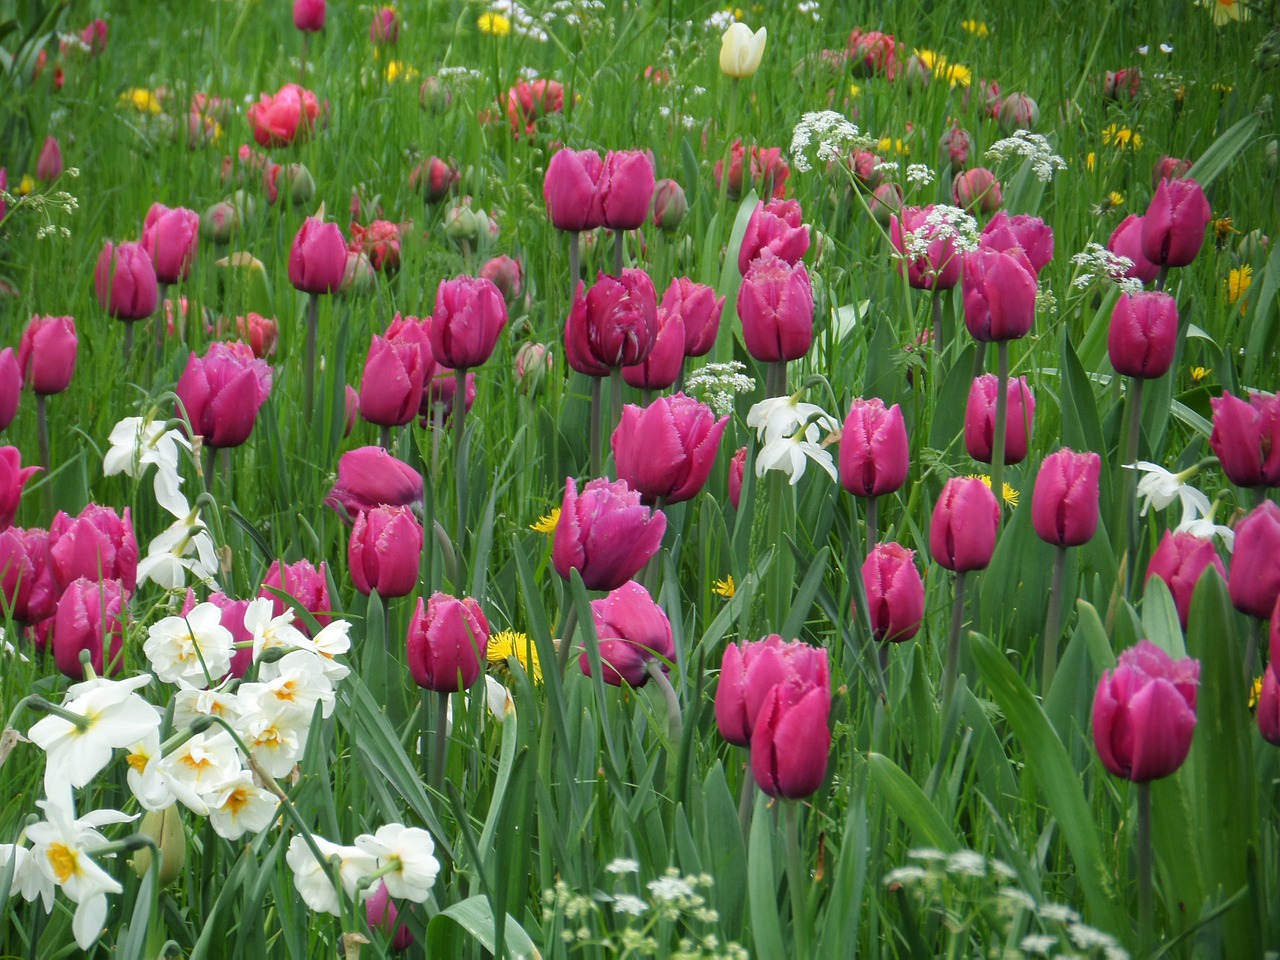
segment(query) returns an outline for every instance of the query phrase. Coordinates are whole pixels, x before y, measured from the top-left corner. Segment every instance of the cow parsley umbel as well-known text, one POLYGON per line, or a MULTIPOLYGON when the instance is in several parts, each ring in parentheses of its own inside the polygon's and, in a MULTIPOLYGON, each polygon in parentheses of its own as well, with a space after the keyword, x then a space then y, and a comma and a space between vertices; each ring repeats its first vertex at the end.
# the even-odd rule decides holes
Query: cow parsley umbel
POLYGON ((1054 152, 1046 138, 1041 135, 1032 133, 1026 130, 1018 130, 1011 136, 998 141, 987 150, 986 157, 991 161, 1000 162, 1012 156, 1020 156, 1031 162, 1032 170, 1040 181, 1047 182, 1052 180, 1056 172, 1067 169, 1066 161, 1054 152))
POLYGON ((834 111, 806 112, 795 126, 789 152, 796 169, 802 172, 812 170, 813 166, 808 151, 816 146, 816 158, 824 164, 829 164, 839 159, 843 153, 849 149, 870 147, 875 141, 862 134, 858 127, 842 115, 834 111))
POLYGON ((928 256, 930 247, 936 241, 950 239, 957 253, 970 252, 977 249, 980 233, 976 220, 962 209, 947 205, 935 205, 919 226, 915 230, 903 232, 903 257, 912 260, 928 256))
POLYGON ((1114 253, 1101 244, 1092 242, 1087 245, 1085 250, 1072 256, 1071 263, 1079 268, 1079 272, 1072 282, 1072 286, 1079 289, 1086 289, 1096 280, 1105 279, 1118 284, 1125 293, 1131 294, 1141 291, 1143 286, 1140 280, 1125 276, 1134 265, 1131 259, 1114 253))

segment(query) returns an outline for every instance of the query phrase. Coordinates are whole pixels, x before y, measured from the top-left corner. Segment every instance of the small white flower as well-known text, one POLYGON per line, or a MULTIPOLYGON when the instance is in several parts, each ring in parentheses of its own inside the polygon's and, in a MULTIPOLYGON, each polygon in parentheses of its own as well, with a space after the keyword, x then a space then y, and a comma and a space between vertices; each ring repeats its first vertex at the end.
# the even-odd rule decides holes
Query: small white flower
POLYGON ((986 153, 987 158, 996 162, 1001 161, 1010 156, 1020 156, 1031 162, 1032 170, 1040 181, 1045 182, 1052 180, 1055 172, 1067 170, 1066 160, 1054 153, 1047 139, 1041 135, 1032 133, 1026 130, 1018 130, 1010 137, 998 141, 989 148, 986 153))
POLYGON ((332 683, 325 674, 321 659, 308 650, 294 650, 273 663, 262 663, 259 672, 262 682, 242 684, 237 694, 242 700, 275 701, 282 708, 295 709, 309 720, 317 702, 323 703, 323 716, 327 718, 332 713, 335 703, 332 683))
POLYGON ((613 907, 618 912, 634 916, 640 916, 647 911, 648 906, 640 897, 625 893, 616 895, 613 900, 613 907))
POLYGON ((228 672, 233 651, 232 633, 221 625, 221 611, 214 603, 207 602, 196 605, 186 616, 165 617, 151 626, 143 649, 157 676, 164 682, 177 683, 180 679, 196 686, 206 686, 222 678, 228 672))
POLYGON ((307 645, 305 635, 292 624, 295 614, 292 608, 286 607, 281 616, 273 616, 273 602, 269 599, 259 597, 250 602, 245 611, 244 618, 244 627, 253 637, 253 661, 258 661, 265 650, 277 648, 301 649, 307 645))
POLYGON ((146 737, 127 748, 126 760, 128 765, 126 777, 129 788, 142 807, 149 811, 159 811, 171 805, 174 800, 172 792, 159 774, 159 763, 162 758, 158 727, 150 731, 146 737))
POLYGON ((258 834, 270 824, 279 805, 279 799, 268 790, 256 785, 250 772, 242 770, 239 775, 225 782, 207 798, 210 823, 219 836, 229 840, 235 840, 246 834, 258 834))
POLYGON ((434 842, 429 832, 420 828, 407 827, 401 824, 390 824, 379 828, 374 835, 362 834, 356 838, 355 844, 360 850, 377 858, 379 870, 392 868, 381 877, 391 897, 407 899, 416 903, 425 903, 441 866, 434 856, 434 842))
POLYGON ((9 897, 21 895, 27 902, 33 902, 38 899, 42 900, 47 914, 52 911, 55 893, 55 884, 46 875, 29 848, 16 844, 0 844, 0 877, 9 869, 10 861, 14 861, 12 882, 9 897))
POLYGON ((287 704, 283 704, 273 696, 251 697, 245 695, 242 688, 241 699, 242 713, 234 722, 236 731, 244 741, 253 759, 269 776, 280 777, 288 775, 293 769, 305 748, 311 715, 287 704))
POLYGON ((757 454, 755 470, 758 477, 768 470, 779 470, 790 476, 790 485, 795 485, 803 475, 808 460, 812 460, 826 471, 834 481, 838 481, 838 475, 831 454, 820 446, 818 428, 811 424, 802 431, 767 443, 757 454))
POLYGON ((1170 56, 1174 51, 1173 45, 1169 43, 1161 43, 1159 46, 1160 52, 1170 56))
MULTIPOLYGON (((293 871, 295 887, 304 901, 312 910, 341 916, 341 905, 337 891, 327 871, 327 865, 319 862, 303 837, 294 835, 286 854, 286 862, 293 871)), ((338 857, 340 879, 344 890, 353 899, 360 879, 377 871, 376 858, 355 847, 338 845, 318 836, 313 836, 314 842, 324 858, 338 857)))
POLYGON ((800 402, 798 393, 788 396, 770 398, 756 403, 748 412, 746 423, 757 430, 757 438, 767 445, 773 441, 790 435, 804 423, 831 431, 838 427, 836 420, 815 404, 800 402))
POLYGON ((946 863, 946 870, 950 872, 972 877, 984 877, 986 873, 986 859, 980 854, 971 850, 962 850, 954 853, 949 856, 946 863))
POLYGON ((816 155, 818 160, 825 164, 836 162, 847 149, 864 148, 874 143, 872 139, 862 134, 858 127, 838 112, 828 110, 817 112, 806 112, 795 126, 789 152, 796 170, 805 173, 813 168, 807 151, 816 140, 816 155))
POLYGON ((907 885, 925 879, 928 874, 922 867, 911 865, 894 868, 883 879, 884 885, 907 885))
POLYGON ((1051 935, 1043 934, 1031 934, 1023 938, 1018 945, 1024 953, 1047 956, 1057 942, 1057 938, 1051 935))
POLYGON ((607 873, 622 875, 639 873, 640 865, 638 861, 628 858, 617 858, 606 865, 605 869, 607 873))
POLYGON ((664 901, 674 901, 693 897, 695 892, 692 886, 685 880, 677 876, 665 876, 648 882, 647 888, 656 899, 664 901))
POLYGON ((219 716, 234 724, 240 713, 240 702, 238 696, 225 691, 225 687, 234 681, 229 676, 223 683, 213 689, 204 689, 178 681, 179 690, 173 698, 174 709, 173 722, 174 728, 180 730, 188 726, 200 716, 219 716))
POLYGON ((208 800, 228 782, 240 775, 242 768, 240 757, 234 742, 225 730, 219 729, 211 734, 207 732, 196 734, 161 759, 159 766, 159 776, 173 793, 174 797, 198 815, 205 816, 209 814, 208 800))
POLYGON ((1152 505, 1160 511, 1176 500, 1181 500, 1183 509, 1183 523, 1207 515, 1210 509, 1210 501, 1204 493, 1188 485, 1185 481, 1196 471, 1195 466, 1181 473, 1174 474, 1157 464, 1146 461, 1140 461, 1135 464, 1122 465, 1127 469, 1135 469, 1145 474, 1138 482, 1136 492, 1138 496, 1145 498, 1139 515, 1145 516, 1152 505))
POLYGON ((1043 919, 1064 924, 1073 923, 1080 919, 1079 914, 1068 906, 1060 904, 1044 904, 1039 909, 1039 915, 1043 919))
POLYGON ((1176 532, 1185 532, 1204 539, 1212 539, 1216 537, 1222 540, 1229 554, 1234 552, 1235 531, 1225 525, 1215 524, 1213 516, 1196 517, 1185 514, 1183 518, 1176 528, 1176 532))
POLYGON ((926 186, 930 184, 934 181, 934 175, 931 169, 925 164, 909 164, 906 173, 906 180, 911 184, 919 186, 926 186))
POLYGON ((123 473, 137 479, 145 465, 155 463, 160 470, 176 475, 178 466, 178 445, 191 449, 190 441, 177 429, 166 429, 165 422, 131 416, 122 420, 114 426, 108 438, 109 448, 104 458, 103 471, 108 476, 123 473))
POLYGON ((192 510, 186 499, 176 487, 163 490, 158 482, 156 488, 157 502, 175 517, 176 521, 149 543, 147 557, 138 563, 137 582, 141 584, 149 580, 166 589, 182 587, 185 582, 184 570, 190 571, 198 578, 216 587, 213 579, 219 567, 213 543, 201 520, 198 507, 192 510))

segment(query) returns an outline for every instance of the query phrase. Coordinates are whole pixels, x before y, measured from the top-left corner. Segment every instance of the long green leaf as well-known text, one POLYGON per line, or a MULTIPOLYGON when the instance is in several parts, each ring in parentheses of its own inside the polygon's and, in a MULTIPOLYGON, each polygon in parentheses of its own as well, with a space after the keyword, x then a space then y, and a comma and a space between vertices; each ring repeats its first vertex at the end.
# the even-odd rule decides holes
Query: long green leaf
POLYGON ((921 842, 946 852, 952 852, 961 849, 963 845, 921 788, 887 756, 871 753, 867 758, 871 779, 885 796, 886 809, 899 816, 921 842))
POLYGON ((772 819, 767 808, 767 798, 759 793, 755 807, 750 833, 748 868, 748 904, 755 957, 785 957, 778 903, 778 880, 773 861, 774 830, 772 819))
MULTIPOLYGON (((487 899, 482 896, 474 896, 453 904, 432 918, 427 927, 427 955, 431 957, 461 957, 467 955, 465 944, 468 937, 491 952, 496 944, 496 925, 487 899)), ((508 914, 505 918, 506 957, 512 960, 532 960, 539 955, 527 932, 508 914)))

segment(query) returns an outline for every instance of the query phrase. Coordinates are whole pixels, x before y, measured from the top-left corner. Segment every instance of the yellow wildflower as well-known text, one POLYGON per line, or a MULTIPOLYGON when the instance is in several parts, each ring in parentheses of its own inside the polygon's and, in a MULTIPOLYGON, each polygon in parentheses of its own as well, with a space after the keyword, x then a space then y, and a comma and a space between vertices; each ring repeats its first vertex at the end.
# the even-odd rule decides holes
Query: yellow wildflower
POLYGON ((895 152, 904 156, 909 155, 910 151, 909 145, 904 142, 901 138, 892 138, 887 136, 878 140, 878 149, 883 154, 888 153, 891 149, 895 152))
POLYGON ((1240 232, 1234 228, 1231 218, 1227 217, 1213 219, 1212 226, 1214 233, 1216 244, 1222 245, 1231 236, 1229 235, 1240 232))
POLYGON ((560 519, 561 509, 558 507, 553 509, 550 513, 539 517, 538 521, 530 526, 530 529, 540 533, 549 534, 554 533, 560 519))
POLYGON ((1241 267, 1230 270, 1226 283, 1227 287, 1227 301, 1233 304, 1239 301, 1245 292, 1250 288, 1252 281, 1252 266, 1244 263, 1241 267))
POLYGON ((714 581, 712 592, 726 599, 732 598, 735 594, 735 584, 731 574, 722 579, 714 581))
POLYGON ((1202 366, 1196 366, 1191 369, 1190 374, 1194 383, 1198 384, 1205 380, 1211 373, 1209 369, 1202 366))
POLYGON ((479 30, 484 34, 501 37, 509 36, 511 29, 511 22, 505 15, 490 11, 480 15, 477 22, 479 30))
POLYGON ((1124 204, 1124 196, 1120 193, 1116 191, 1111 191, 1107 197, 1109 203, 1112 208, 1120 206, 1124 204))
POLYGON ((972 19, 969 19, 961 22, 961 26, 965 31, 980 38, 987 38, 989 35, 989 27, 983 22, 972 19))
POLYGON ((159 101, 151 91, 143 88, 131 88, 124 91, 120 96, 119 101, 122 106, 132 106, 141 113, 159 114, 162 109, 159 101))
POLYGON ((487 651, 487 660, 491 665, 505 667, 511 658, 515 658, 534 683, 541 683, 543 678, 540 662, 535 644, 523 633, 508 629, 500 631, 490 636, 487 651))
POLYGON ((30 174, 24 174, 20 182, 12 192, 14 196, 24 196, 30 193, 34 190, 36 185, 34 180, 30 174))
POLYGON ((1113 146, 1117 149, 1125 149, 1138 150, 1142 145, 1142 139, 1139 133, 1126 127, 1122 127, 1112 124, 1102 130, 1102 142, 1104 146, 1113 146))
POLYGON ((1252 711, 1256 710, 1262 690, 1263 682, 1263 678, 1261 675, 1254 678, 1250 685, 1248 700, 1248 709, 1252 711))
MULTIPOLYGON (((1006 504, 1012 508, 1016 508, 1019 504, 1020 494, 1018 490, 1013 487, 1007 482, 1002 482, 1002 490, 1003 494, 1002 498, 1006 504)), ((992 482, 990 475, 984 474, 978 475, 970 475, 980 479, 990 490, 992 482)))
POLYGON ((850 83, 848 90, 849 97, 856 97, 860 95, 861 89, 859 85, 855 83, 850 83))
POLYGON ((1095 170, 1096 162, 1096 155, 1092 152, 1088 152, 1085 158, 1085 164, 1086 170, 1091 172, 1095 170))
POLYGON ((1234 85, 1216 82, 1211 85, 1211 89, 1215 92, 1224 95, 1230 94, 1234 89, 1234 85))
POLYGON ((388 63, 385 74, 387 82, 394 82, 399 79, 406 81, 414 80, 420 73, 413 67, 397 60, 393 60, 388 63))

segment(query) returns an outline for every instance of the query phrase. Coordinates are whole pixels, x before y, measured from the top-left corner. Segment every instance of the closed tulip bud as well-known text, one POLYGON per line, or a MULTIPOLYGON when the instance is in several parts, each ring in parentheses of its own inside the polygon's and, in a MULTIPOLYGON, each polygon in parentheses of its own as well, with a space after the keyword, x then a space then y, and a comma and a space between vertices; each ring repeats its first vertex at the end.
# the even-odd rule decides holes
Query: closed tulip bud
POLYGON ((684 332, 683 356, 698 357, 709 353, 717 337, 724 299, 716 297, 714 289, 709 286, 695 282, 686 277, 675 277, 664 293, 658 314, 679 314, 684 332))
POLYGON ((400 18, 393 7, 382 7, 375 11, 370 23, 369 32, 370 41, 378 45, 392 45, 397 44, 400 26, 400 18))
POLYGON ((1173 596, 1181 626, 1186 629, 1194 589, 1209 566, 1214 567, 1221 578, 1226 579, 1226 570, 1211 540, 1185 532, 1166 531, 1148 563, 1144 583, 1155 576, 1163 580, 1173 596))
MULTIPOLYGON (((1264 167, 1269 175, 1274 175, 1280 163, 1280 141, 1274 138, 1266 142, 1264 149, 1264 167)), ((3 212, 0 208, 0 219, 3 219, 3 212)))
POLYGON ((739 508, 742 486, 745 474, 747 448, 744 446, 736 451, 729 465, 728 480, 728 492, 730 501, 735 510, 739 508))
MULTIPOLYGON (((897 183, 888 182, 875 187, 868 203, 868 210, 874 220, 883 227, 891 227, 895 221, 896 215, 903 211, 903 191, 897 183)), ((956 260, 955 274, 957 281, 959 276, 959 260, 957 255, 956 260)))
POLYGON ((1140 784, 1171 775, 1181 766, 1190 750, 1196 723, 1196 704, 1200 662, 1189 658, 1175 661, 1152 641, 1143 640, 1121 654, 1115 671, 1104 671, 1096 692, 1091 715, 1095 747, 1105 768, 1114 775, 1140 784))
POLYGON ((1154 164, 1151 177, 1151 184, 1153 191, 1158 187, 1160 182, 1165 179, 1181 179, 1190 171, 1193 165, 1191 160, 1164 155, 1154 164))
POLYGON ((326 17, 326 0, 294 0, 293 9, 293 21, 296 29, 305 32, 318 32, 324 30, 326 17))
POLYGON ((50 135, 45 141, 38 157, 35 169, 36 179, 47 184, 59 179, 63 171, 63 161, 58 140, 50 135))
POLYGON ((630 230, 639 228, 647 220, 655 188, 655 178, 652 159, 646 151, 633 150, 629 151, 609 151, 604 162, 604 169, 599 188, 603 226, 615 230, 630 230))
POLYGON ((513 371, 519 391, 528 395, 536 393, 545 377, 552 370, 553 358, 550 348, 544 344, 532 342, 526 342, 517 350, 513 365, 513 371))
POLYGON ((903 485, 907 476, 909 464, 908 438, 900 407, 896 404, 886 409, 879 397, 866 400, 856 397, 844 422, 839 449, 839 466, 840 480, 845 489, 856 496, 869 497, 893 493, 903 485))
POLYGON ((999 108, 997 119, 1002 130, 1007 134, 1023 129, 1029 130, 1035 126, 1039 118, 1039 111, 1036 102, 1024 93, 1013 93, 1004 98, 999 108))
POLYGON ((623 380, 630 386, 648 390, 661 390, 669 388, 675 384, 682 370, 684 357, 685 332, 681 315, 658 308, 658 330, 653 347, 646 358, 638 364, 622 367, 623 380))
POLYGON ((1108 352, 1113 368, 1121 375, 1146 379, 1154 379, 1164 375, 1172 364, 1177 343, 1178 321, 1176 300, 1168 294, 1155 291, 1142 291, 1134 294, 1122 293, 1113 309, 1108 334, 1108 352))
POLYGON ((277 180, 278 185, 282 180, 284 189, 291 204, 296 207, 308 204, 314 197, 316 190, 316 185, 313 177, 308 168, 300 163, 290 163, 283 167, 277 180))
POLYGON ((803 262, 792 266, 776 256, 766 253, 752 262, 743 278, 736 309, 743 326, 743 339, 750 355, 761 363, 796 360, 806 355, 813 341, 814 304, 811 283, 803 262))
POLYGON ((249 346, 238 341, 230 344, 218 342, 211 345, 202 359, 191 353, 186 367, 175 388, 180 405, 194 432, 204 438, 204 443, 213 448, 235 447, 245 443, 253 429, 259 409, 270 393, 272 378, 271 368, 266 362, 255 358, 249 346))
POLYGON ((758 787, 769 796, 799 799, 813 794, 825 779, 830 747, 829 715, 831 702, 831 692, 829 684, 814 687, 793 703, 788 703, 784 689, 777 685, 771 690, 757 718, 751 741, 751 765, 758 787))
POLYGON ((451 164, 435 156, 414 168, 410 175, 410 188, 422 193, 427 203, 436 203, 446 198, 460 177, 458 170, 451 164))
POLYGON ((900 275, 905 265, 909 285, 915 289, 944 290, 953 288, 961 278, 964 258, 956 247, 951 232, 933 225, 929 219, 935 208, 931 205, 924 207, 902 207, 899 214, 890 218, 890 239, 896 250, 905 257, 909 241, 906 234, 919 239, 921 247, 926 244, 924 255, 898 260, 898 270, 900 275))
POLYGON ((1280 508, 1274 501, 1266 500, 1242 519, 1236 526, 1235 546, 1228 581, 1229 594, 1233 605, 1243 613, 1261 619, 1269 617, 1280 596, 1280 508))
POLYGON ((748 222, 739 252, 738 263, 740 274, 745 275, 750 264, 765 254, 771 254, 793 265, 799 262, 810 247, 810 233, 808 225, 802 223, 802 212, 799 202, 794 200, 772 200, 767 203, 759 202, 748 222))
POLYGON ((347 439, 354 428, 356 418, 359 412, 359 395, 353 386, 348 384, 345 388, 345 423, 343 437, 347 439))
POLYGON ((99 303, 111 316, 127 322, 146 318, 155 311, 158 297, 157 279, 150 257, 139 243, 122 243, 114 245, 107 241, 97 261, 94 280, 99 303))
POLYGON ((124 623, 127 618, 127 605, 125 591, 118 580, 81 577, 68 584, 58 601, 52 634, 52 642, 55 664, 64 675, 77 682, 86 678, 80 660, 81 651, 88 651, 90 665, 96 675, 117 674, 122 666, 120 658, 124 623))
POLYGON ((1193 179, 1186 178, 1174 180, 1161 180, 1143 218, 1142 245, 1144 256, 1151 262, 1164 267, 1178 267, 1187 265, 1195 259, 1203 243, 1206 227, 1211 217, 1211 209, 1200 185, 1193 179))
POLYGON ((567 580, 571 569, 577 569, 587 589, 614 590, 632 578, 659 549, 666 526, 666 516, 641 504, 641 495, 622 480, 613 482, 600 478, 588 482, 580 496, 573 478, 567 478, 561 513, 554 535, 552 559, 557 573, 567 580))
MULTIPOLYGON (((34 316, 22 334, 17 355, 17 365, 26 384, 38 395, 52 395, 64 391, 68 386, 74 372, 78 343, 74 321, 72 317, 34 316)), ((4 376, 0 370, 0 380, 4 376)))
POLYGON ((200 218, 200 233, 206 239, 218 243, 227 243, 233 234, 239 227, 241 222, 236 209, 230 202, 220 201, 207 208, 200 218))
POLYGON ((972 214, 993 212, 999 208, 1002 202, 1002 194, 1000 185, 994 174, 987 168, 977 167, 960 173, 952 183, 952 197, 954 203, 972 214))
POLYGON ((4 604, 4 611, 17 622, 24 623, 37 618, 31 615, 31 601, 33 589, 36 585, 37 569, 46 570, 48 566, 47 533, 39 530, 24 531, 20 528, 12 527, 0 532, 0 596, 4 604))
POLYGON ((1034 322, 1038 288, 1035 276, 1010 254, 980 247, 975 251, 968 253, 963 258, 962 283, 965 326, 976 340, 991 342, 1022 338, 1029 332, 1034 322))
POLYGON ((999 526, 1000 509, 995 496, 982 479, 974 477, 953 477, 947 481, 934 507, 930 527, 930 553, 939 565, 956 573, 987 568, 992 558, 999 526))
POLYGON ((816 687, 829 690, 829 668, 825 649, 797 641, 785 642, 775 633, 759 641, 742 643, 741 649, 732 642, 726 647, 715 698, 715 713, 718 729, 725 740, 738 746, 749 746, 759 715, 775 686, 781 690, 784 703, 793 704, 816 687))
POLYGON ((444 114, 453 103, 453 95, 451 87, 435 75, 425 79, 421 85, 419 92, 419 104, 423 110, 433 114, 444 114))
POLYGON ((1133 265, 1125 271, 1125 277, 1138 280, 1144 284, 1153 281, 1159 274, 1160 266, 1148 260, 1143 251, 1142 239, 1144 218, 1136 214, 1131 214, 1119 223, 1108 240, 1107 246, 1110 251, 1131 261, 1133 265))
POLYGON ((290 250, 288 269, 290 281, 295 288, 305 293, 326 294, 338 290, 342 283, 347 259, 346 244, 337 224, 324 222, 314 217, 307 217, 295 237, 290 250))
POLYGON ((437 592, 425 604, 420 596, 410 623, 407 639, 408 664, 414 681, 422 688, 447 693, 470 688, 477 680, 486 661, 490 630, 488 622, 478 603, 472 598, 459 599, 437 592))
POLYGON ((1096 531, 1099 517, 1099 498, 1100 456, 1092 452, 1078 453, 1064 447, 1045 458, 1036 479, 1032 503, 1032 521, 1037 535, 1046 542, 1060 546, 1078 546, 1088 542, 1096 531))
POLYGON ((348 548, 349 567, 354 585, 363 594, 368 595, 375 589, 382 598, 406 597, 417 585, 424 530, 409 508, 382 506, 358 515, 352 530, 348 548))
POLYGON ((370 295, 376 287, 376 273, 368 256, 362 251, 348 249, 344 255, 344 266, 341 279, 336 292, 344 297, 356 297, 370 295))
POLYGON ((605 176, 605 165, 599 154, 589 150, 579 152, 563 147, 553 155, 545 173, 543 191, 547 214, 556 230, 575 231, 594 229, 604 224, 604 214, 602 205, 601 186, 605 176))
POLYGON ((433 354, 438 362, 455 369, 466 369, 482 365, 492 353, 508 319, 506 303, 496 284, 486 279, 461 276, 439 284, 430 325, 430 337, 433 354))
MULTIPOLYGON (((671 624, 666 614, 639 583, 628 581, 602 599, 592 601, 591 606, 602 666, 601 680, 615 686, 621 686, 623 682, 632 687, 642 687, 648 680, 647 663, 657 660, 665 672, 667 668, 664 662, 675 660, 675 653, 671 624)), ((579 665, 585 675, 592 676, 589 656, 585 652, 580 655, 579 665)))
POLYGON ((722 72, 735 79, 748 78, 755 74, 762 60, 767 38, 767 30, 763 27, 753 33, 745 23, 735 21, 723 34, 719 62, 722 72))
POLYGON ((915 636, 922 622, 924 607, 924 585, 914 562, 914 552, 895 542, 878 543, 864 561, 861 571, 874 640, 889 642, 903 642, 915 636))
POLYGON ((135 590, 138 561, 138 548, 132 527, 130 508, 125 508, 121 517, 113 508, 90 503, 73 519, 60 510, 50 525, 48 540, 50 566, 55 582, 63 591, 78 578, 118 580, 128 595, 135 590))
POLYGON ((366 421, 384 426, 402 426, 412 421, 419 411, 425 380, 435 370, 424 367, 422 347, 418 340, 423 334, 410 327, 402 329, 399 336, 374 336, 366 362, 361 384, 359 407, 362 416, 366 421))
POLYGON ((145 217, 141 244, 151 258, 158 282, 168 284, 180 282, 188 277, 196 255, 199 236, 199 217, 194 211, 180 207, 171 209, 159 203, 154 203, 145 217))
POLYGON ((1036 277, 1052 259, 1054 248, 1053 230, 1040 218, 1024 214, 1020 214, 1010 217, 1005 211, 999 211, 983 229, 980 241, 981 245, 991 249, 1012 253, 1015 247, 1021 250, 1036 277))
POLYGON ((566 356, 572 368, 589 376, 605 376, 613 369, 641 363, 652 350, 658 331, 657 298, 651 279, 643 270, 626 268, 618 279, 603 273, 587 292, 580 282, 565 328, 566 356))
POLYGON ((495 285, 508 305, 513 302, 523 293, 523 275, 520 262, 504 254, 490 259, 482 265, 479 276, 495 285))
POLYGON ((951 127, 944 133, 939 142, 939 158, 941 164, 949 164, 953 172, 959 172, 968 161, 972 146, 972 136, 966 131, 957 127, 951 127))
POLYGON ((667 178, 657 182, 653 193, 652 214, 654 225, 666 232, 672 232, 679 228, 688 212, 688 203, 684 190, 677 181, 667 178))
POLYGON ((358 513, 380 505, 414 505, 422 502, 424 488, 421 474, 379 446, 366 446, 344 453, 339 461, 336 482, 325 501, 341 514, 344 509, 351 519, 358 513))
POLYGON ((470 196, 461 198, 449 206, 444 215, 444 225, 446 236, 456 242, 474 243, 479 241, 486 227, 487 217, 483 211, 473 207, 473 202, 470 196))
MULTIPOLYGON (((325 563, 321 562, 317 569, 306 558, 290 564, 285 564, 278 560, 272 562, 263 580, 257 596, 271 601, 273 617, 281 616, 286 608, 285 601, 271 591, 278 591, 292 598, 315 619, 321 628, 331 623, 331 605, 325 563)), ((311 632, 305 621, 300 618, 294 624, 306 633, 311 632)))
POLYGON ((104 51, 107 45, 109 33, 109 26, 103 19, 97 18, 82 29, 79 34, 81 42, 89 48, 91 55, 96 55, 104 51))
MULTIPOLYGON (((974 379, 970 391, 966 409, 964 433, 966 448, 972 458, 985 463, 992 463, 996 409, 999 387, 998 377, 993 374, 985 374, 974 379)), ((1007 407, 1004 458, 1005 465, 1019 463, 1026 457, 1035 410, 1034 397, 1025 379, 1020 377, 1008 380, 1006 397, 1007 407)))
POLYGON ((23 376, 22 369, 11 347, 7 347, 0 351, 0 430, 5 429, 16 416, 23 384, 23 376))
POLYGON ((251 312, 246 316, 236 316, 235 321, 235 332, 238 337, 248 344, 255 358, 265 360, 275 355, 279 331, 277 320, 251 312))
POLYGON ((856 76, 867 77, 883 75, 891 79, 895 78, 901 67, 899 56, 900 46, 892 35, 876 31, 864 31, 855 28, 849 37, 846 48, 848 60, 856 76))
POLYGON ((1231 482, 1242 487, 1280 487, 1280 396, 1251 392, 1248 403, 1226 391, 1222 397, 1211 400, 1213 426, 1209 441, 1224 473, 1231 482))
POLYGON ((304 143, 309 139, 315 127, 321 111, 320 105, 313 92, 293 83, 288 83, 273 95, 262 93, 258 102, 249 107, 248 118, 256 142, 263 147, 272 148, 304 143))
POLYGON ((1264 670, 1262 685, 1257 704, 1257 722, 1261 736, 1268 742, 1274 745, 1280 745, 1280 682, 1278 682, 1276 673, 1277 665, 1274 660, 1264 670))
POLYGON ((641 493, 642 502, 651 503, 659 496, 669 503, 683 502, 697 495, 705 484, 715 460, 728 417, 717 420, 709 407, 681 393, 669 397, 658 397, 646 409, 626 404, 611 441, 619 478, 641 493))
POLYGON ((391 938, 391 949, 399 954, 414 944, 414 937, 407 924, 401 922, 397 924, 399 911, 390 896, 383 881, 379 880, 370 896, 365 902, 366 918, 370 927, 379 931, 391 938))

